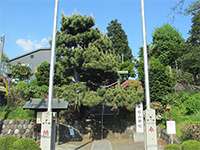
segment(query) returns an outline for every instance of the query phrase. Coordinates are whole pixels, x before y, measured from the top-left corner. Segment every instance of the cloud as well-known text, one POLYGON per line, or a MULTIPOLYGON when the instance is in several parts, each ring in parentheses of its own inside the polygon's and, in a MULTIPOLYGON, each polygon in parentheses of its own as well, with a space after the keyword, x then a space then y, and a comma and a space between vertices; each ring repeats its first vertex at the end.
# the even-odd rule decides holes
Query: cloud
POLYGON ((18 39, 16 40, 16 44, 20 47, 25 51, 27 52, 35 50, 42 48, 48 48, 49 46, 49 38, 44 38, 39 41, 36 40, 34 41, 27 39, 18 39))

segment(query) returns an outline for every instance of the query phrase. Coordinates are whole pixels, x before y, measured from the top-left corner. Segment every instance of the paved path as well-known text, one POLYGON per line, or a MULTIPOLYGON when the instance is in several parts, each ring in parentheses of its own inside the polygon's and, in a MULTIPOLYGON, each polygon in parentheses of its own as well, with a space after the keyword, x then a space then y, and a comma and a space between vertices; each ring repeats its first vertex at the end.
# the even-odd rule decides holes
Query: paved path
MULTIPOLYGON (((121 139, 119 140, 111 141, 107 140, 103 140, 90 142, 82 142, 68 143, 57 146, 56 145, 56 150, 144 150, 144 144, 143 142, 139 142, 135 143, 132 141, 128 140, 128 141, 121 139)), ((163 148, 159 146, 159 150, 163 150, 163 148)))
POLYGON ((92 143, 91 150, 112 150, 112 145, 110 141, 108 140, 102 140, 98 141, 95 141, 92 143))

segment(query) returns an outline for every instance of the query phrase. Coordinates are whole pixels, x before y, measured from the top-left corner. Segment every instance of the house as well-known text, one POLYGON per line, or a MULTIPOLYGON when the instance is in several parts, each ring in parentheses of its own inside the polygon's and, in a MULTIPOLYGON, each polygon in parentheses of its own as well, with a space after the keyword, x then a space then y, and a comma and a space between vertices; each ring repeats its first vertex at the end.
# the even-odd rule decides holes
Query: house
POLYGON ((42 62, 46 61, 50 63, 51 55, 51 49, 40 49, 33 51, 17 57, 10 60, 9 62, 11 65, 14 64, 19 64, 17 63, 25 64, 29 66, 31 68, 32 72, 35 72, 37 68, 42 62))

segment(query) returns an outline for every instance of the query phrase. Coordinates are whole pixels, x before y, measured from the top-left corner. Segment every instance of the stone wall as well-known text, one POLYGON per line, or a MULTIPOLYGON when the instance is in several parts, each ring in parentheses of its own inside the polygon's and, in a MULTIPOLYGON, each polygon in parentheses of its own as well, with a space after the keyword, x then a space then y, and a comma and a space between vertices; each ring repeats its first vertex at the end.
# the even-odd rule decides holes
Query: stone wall
POLYGON ((21 121, 15 120, 1 120, 0 123, 0 136, 11 135, 11 136, 15 136, 21 138, 32 138, 34 135, 34 124, 35 126, 34 122, 26 120, 19 120, 21 121))

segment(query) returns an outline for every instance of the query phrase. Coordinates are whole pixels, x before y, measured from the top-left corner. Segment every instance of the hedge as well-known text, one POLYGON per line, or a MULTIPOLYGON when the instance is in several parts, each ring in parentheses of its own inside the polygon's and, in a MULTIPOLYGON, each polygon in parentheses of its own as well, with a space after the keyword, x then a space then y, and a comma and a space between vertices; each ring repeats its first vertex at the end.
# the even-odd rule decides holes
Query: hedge
POLYGON ((11 136, 7 136, 5 137, 1 137, 0 140, 0 150, 11 150, 14 142, 18 140, 16 137, 11 136))
POLYGON ((190 140, 186 141, 179 145, 177 144, 173 144, 165 146, 165 149, 163 150, 200 150, 200 142, 198 141, 193 140, 190 140))
POLYGON ((173 144, 165 146, 165 149, 163 150, 181 150, 181 146, 177 144, 173 144))
POLYGON ((200 142, 193 140, 189 140, 182 143, 182 150, 200 150, 200 142))

